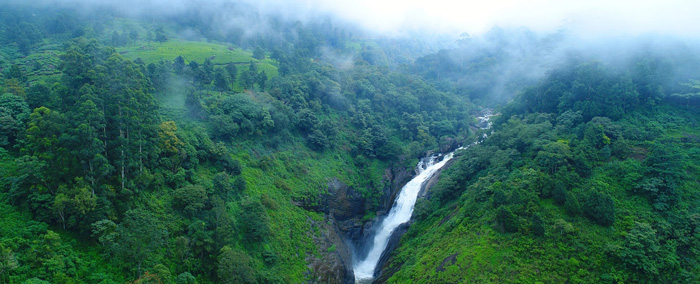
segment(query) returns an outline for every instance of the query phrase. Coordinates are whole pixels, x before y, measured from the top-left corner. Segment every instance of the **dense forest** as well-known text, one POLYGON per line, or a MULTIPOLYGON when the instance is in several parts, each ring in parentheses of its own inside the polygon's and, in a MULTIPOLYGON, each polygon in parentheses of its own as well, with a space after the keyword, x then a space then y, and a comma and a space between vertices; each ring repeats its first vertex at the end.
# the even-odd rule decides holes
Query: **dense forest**
POLYGON ((677 87, 689 95, 668 95, 664 91, 665 80, 649 80, 668 77, 665 58, 646 57, 637 59, 629 69, 617 70, 595 61, 573 62, 551 71, 535 85, 527 88, 503 108, 487 138, 463 152, 455 163, 443 173, 430 198, 418 202, 415 214, 416 221, 409 229, 385 269, 384 279, 390 282, 439 283, 468 282, 563 283, 694 283, 700 281, 698 203, 700 168, 696 162, 700 157, 700 110, 692 92, 698 87, 696 81, 686 82, 677 87))
POLYGON ((75 17, 75 10, 28 10, 6 6, 1 12, 3 45, 2 146, 2 282, 101 283, 145 282, 196 283, 301 282, 315 277, 306 264, 326 251, 317 242, 328 219, 323 213, 328 180, 333 177, 358 190, 366 201, 366 208, 357 209, 370 220, 381 203, 384 169, 393 165, 412 167, 426 150, 452 147, 469 135, 470 112, 475 108, 467 99, 439 91, 416 76, 389 71, 361 59, 351 62, 353 68, 341 68, 317 59, 320 47, 339 45, 335 52, 355 52, 346 46, 360 41, 349 38, 325 36, 324 31, 297 23, 283 23, 280 29, 297 35, 282 41, 255 39, 244 42, 214 34, 212 42, 178 39, 177 31, 194 25, 208 31, 202 24, 162 19, 162 25, 117 16, 75 17))
POLYGON ((412 41, 371 38, 354 27, 324 18, 300 20, 253 12, 243 4, 225 7, 246 24, 223 27, 206 6, 176 14, 135 15, 106 9, 89 12, 63 6, 43 7, 18 4, 0 8, 0 283, 352 283, 350 243, 360 238, 376 217, 384 214, 420 159, 433 152, 447 152, 476 141, 444 169, 438 181, 417 204, 411 225, 381 268, 378 281, 396 283, 520 282, 683 283, 700 281, 700 165, 700 57, 692 49, 675 46, 672 53, 643 48, 613 63, 589 54, 557 53, 563 34, 539 36, 527 31, 495 28, 481 37, 461 37, 454 46, 437 51, 412 41), (497 109, 491 130, 479 130, 476 117, 486 107, 497 109))

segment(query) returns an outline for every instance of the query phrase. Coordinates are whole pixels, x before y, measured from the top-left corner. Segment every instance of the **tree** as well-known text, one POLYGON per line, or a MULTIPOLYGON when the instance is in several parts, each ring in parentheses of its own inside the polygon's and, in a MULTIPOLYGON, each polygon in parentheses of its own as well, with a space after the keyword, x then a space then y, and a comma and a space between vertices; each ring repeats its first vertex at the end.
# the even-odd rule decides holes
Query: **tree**
POLYGON ((263 60, 265 57, 265 52, 260 46, 256 46, 253 52, 253 58, 260 60, 263 60))
POLYGON ((653 282, 657 282, 659 274, 663 271, 677 267, 679 260, 677 256, 667 247, 662 246, 659 239, 656 234, 656 230, 652 228, 649 224, 640 222, 635 222, 633 227, 625 236, 625 240, 620 248, 618 247, 616 254, 624 263, 648 279, 653 282))
POLYGON ((174 59, 173 63, 173 67, 176 73, 178 74, 182 74, 185 64, 184 58, 180 55, 179 55, 174 59))
POLYGON ((158 62, 157 64, 151 63, 147 65, 147 73, 152 85, 156 90, 160 91, 164 90, 167 85, 168 85, 171 74, 170 65, 163 61, 158 62))
POLYGON ((682 85, 687 87, 690 89, 689 92, 683 93, 675 93, 670 95, 670 98, 680 100, 681 102, 685 102, 686 107, 688 107, 692 101, 694 105, 700 105, 700 80, 691 80, 687 83, 683 83, 682 85))
POLYGON ((158 27, 155 32, 155 41, 161 42, 166 42, 168 39, 163 28, 162 27, 158 27))
POLYGON ((497 225, 500 227, 502 231, 510 233, 517 232, 519 228, 519 221, 518 216, 513 213, 507 206, 500 206, 497 211, 496 218, 497 225))
POLYGON ((262 91, 263 89, 264 91, 268 77, 266 73, 264 71, 260 71, 260 72, 258 75, 257 73, 256 82, 262 91))
POLYGON ((532 222, 532 231, 535 236, 541 237, 545 236, 546 230, 545 224, 543 219, 541 215, 538 213, 534 213, 536 214, 533 214, 531 222, 532 222))
POLYGON ((567 191, 563 182, 557 180, 554 185, 552 192, 552 197, 555 204, 561 205, 565 204, 565 203, 567 199, 567 191))
POLYGON ((255 81, 255 74, 250 74, 252 73, 248 70, 242 72, 239 79, 240 79, 242 85, 247 89, 252 89, 255 81))
POLYGON ((206 257, 212 254, 214 249, 214 241, 212 237, 214 232, 209 229, 206 222, 198 219, 194 219, 187 228, 187 235, 190 241, 189 245, 193 253, 202 261, 206 261, 206 257))
POLYGON ((223 92, 228 91, 230 87, 229 76, 226 75, 224 70, 222 68, 218 68, 215 70, 214 77, 214 85, 218 91, 223 92))
POLYGON ((218 262, 217 273, 220 283, 228 284, 249 283, 255 283, 255 272, 251 266, 251 257, 237 249, 233 249, 228 246, 224 246, 219 253, 218 262))
POLYGON ((243 176, 238 176, 240 177, 237 177, 234 183, 234 188, 239 192, 243 192, 247 187, 245 179, 243 176))
POLYGON ((19 266, 18 262, 14 254, 10 248, 6 248, 3 244, 0 244, 0 278, 1 282, 6 283, 10 283, 10 279, 9 276, 10 272, 18 268, 19 266))
POLYGON ((174 121, 165 121, 160 124, 159 129, 158 136, 159 140, 159 148, 168 153, 176 154, 180 151, 180 147, 184 146, 184 144, 179 138, 176 134, 177 130, 177 126, 174 121))
POLYGON ((131 29, 129 33, 129 37, 134 44, 136 44, 137 39, 138 41, 139 33, 135 29, 131 29))
POLYGON ((197 284, 196 278, 190 273, 188 272, 184 272, 180 274, 179 274, 176 279, 175 282, 177 284, 197 284))
POLYGON ((507 203, 507 197, 504 192, 503 190, 497 189, 499 190, 495 190, 493 194, 493 204, 494 208, 498 208, 503 205, 506 205, 507 203))
POLYGON ((16 64, 12 64, 10 67, 9 71, 7 73, 7 79, 15 79, 20 83, 25 83, 27 82, 27 78, 25 75, 23 70, 16 64))
POLYGON ((144 264, 149 267, 152 260, 157 259, 160 249, 165 243, 167 232, 161 222, 154 217, 150 212, 143 209, 133 209, 126 212, 123 220, 117 227, 114 233, 113 240, 109 246, 109 251, 124 263, 130 263, 135 266, 137 277, 141 275, 144 264))
POLYGON ((238 73, 235 63, 231 62, 232 63, 228 63, 225 67, 225 69, 229 77, 228 76, 229 82, 231 83, 231 87, 233 90, 233 85, 236 81, 236 80, 238 73))
POLYGON ((248 197, 241 202, 242 213, 241 217, 243 228, 245 235, 249 242, 262 242, 270 233, 269 222, 269 218, 264 207, 258 199, 248 197))
POLYGON ((309 145, 314 149, 319 151, 324 149, 328 147, 329 145, 329 141, 327 137, 324 133, 317 129, 314 129, 308 136, 309 145))
POLYGON ((28 106, 22 98, 9 94, 2 94, 0 97, 0 147, 5 147, 11 145, 15 145, 18 138, 22 136, 21 134, 24 129, 25 131, 25 124, 29 117, 30 111, 28 106))
POLYGON ((301 130, 309 132, 313 130, 318 128, 319 124, 319 121, 317 117, 312 111, 307 108, 306 108, 299 110, 297 114, 298 120, 298 124, 297 124, 301 130))
POLYGON ((565 195, 565 200, 564 204, 566 212, 571 216, 577 216, 582 213, 581 212, 581 206, 578 198, 577 195, 572 192, 566 192, 565 195))
POLYGON ((233 189, 229 174, 225 172, 219 172, 213 176, 212 181, 214 190, 217 194, 225 196, 233 189))
POLYGON ((602 193, 595 189, 592 189, 585 203, 584 208, 584 212, 586 216, 592 220, 600 225, 604 226, 608 226, 612 225, 615 220, 615 208, 613 199, 609 195, 602 193))
POLYGON ((571 234, 575 232, 575 229, 571 223, 564 221, 566 220, 561 219, 557 219, 554 223, 554 229, 560 233, 560 236, 571 234))
POLYGON ((97 202, 97 197, 92 192, 92 190, 88 184, 81 178, 76 178, 76 182, 75 185, 71 187, 64 185, 59 186, 58 192, 54 199, 53 206, 54 211, 58 214, 63 227, 65 230, 67 220, 69 215, 78 216, 84 215, 95 209, 97 202))
POLYGON ((571 158, 571 153, 567 144, 559 141, 555 142, 551 142, 545 145, 543 150, 538 152, 535 161, 541 168, 551 174, 555 173, 561 167, 567 164, 567 160, 571 158))
POLYGON ((210 59, 211 58, 206 58, 202 65, 201 66, 202 71, 205 73, 205 77, 206 79, 204 80, 205 84, 209 84, 212 82, 214 73, 214 66, 210 59))
POLYGON ((205 188, 200 185, 188 185, 174 191, 173 195, 174 205, 175 207, 180 209, 187 215, 192 216, 205 207, 206 201, 208 199, 205 188))
POLYGON ((232 156, 228 153, 224 153, 217 162, 217 163, 221 165, 223 169, 224 170, 229 174, 234 176, 239 175, 241 174, 241 170, 242 170, 240 161, 231 157, 232 156))
POLYGON ((52 109, 58 108, 60 98, 45 84, 41 82, 31 86, 27 93, 26 103, 28 104, 30 110, 32 110, 42 106, 52 109))
POLYGON ((115 30, 112 34, 111 37, 111 42, 113 46, 119 46, 120 44, 121 37, 119 33, 115 30))
POLYGON ((72 115, 72 121, 75 126, 69 133, 71 134, 73 145, 69 145, 73 153, 83 167, 84 176, 85 180, 89 182, 94 195, 94 189, 98 187, 103 179, 113 172, 113 168, 105 157, 104 158, 106 145, 101 140, 102 136, 100 132, 104 129, 106 123, 104 113, 94 101, 100 101, 92 87, 85 86, 79 91, 82 93, 80 102, 72 115))
POLYGON ((252 61, 250 61, 248 70, 242 72, 240 78, 241 82, 244 87, 248 89, 252 89, 255 83, 257 82, 258 78, 258 69, 256 64, 252 61))

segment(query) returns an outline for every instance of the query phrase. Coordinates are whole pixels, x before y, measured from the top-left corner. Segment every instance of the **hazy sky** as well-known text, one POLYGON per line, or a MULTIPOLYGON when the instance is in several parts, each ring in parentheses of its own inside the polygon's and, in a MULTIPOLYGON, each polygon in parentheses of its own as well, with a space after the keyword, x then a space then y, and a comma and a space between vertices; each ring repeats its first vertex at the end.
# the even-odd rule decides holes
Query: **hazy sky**
POLYGON ((476 34, 486 31, 495 25, 506 27, 518 27, 523 26, 540 31, 551 31, 564 27, 587 34, 599 34, 614 35, 621 34, 658 33, 688 36, 700 36, 700 0, 576 0, 481 0, 477 1, 433 0, 304 0, 268 0, 266 1, 254 1, 267 8, 280 7, 284 10, 299 13, 329 13, 347 21, 358 23, 365 28, 382 32, 395 32, 407 29, 434 30, 449 32, 465 32, 476 34))
POLYGON ((226 8, 221 3, 242 2, 258 8, 259 12, 281 14, 291 19, 304 19, 308 17, 329 15, 336 20, 353 23, 368 30, 388 34, 393 34, 410 31, 462 33, 479 34, 488 30, 495 25, 503 27, 525 27, 538 31, 553 31, 563 28, 589 36, 615 36, 621 34, 634 35, 648 33, 700 37, 700 0, 477 0, 282 0, 0 0, 35 5, 60 3, 69 6, 88 7, 96 5, 108 5, 120 10, 142 14, 175 14, 194 7, 210 8, 225 18, 226 8))

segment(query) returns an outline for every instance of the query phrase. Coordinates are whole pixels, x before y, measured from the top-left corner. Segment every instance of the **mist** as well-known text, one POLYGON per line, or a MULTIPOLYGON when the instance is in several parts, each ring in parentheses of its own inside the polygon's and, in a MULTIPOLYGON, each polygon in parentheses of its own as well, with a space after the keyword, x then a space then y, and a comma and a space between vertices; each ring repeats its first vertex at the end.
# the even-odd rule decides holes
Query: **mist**
POLYGON ((88 12, 106 8, 131 16, 173 16, 198 11, 201 16, 224 22, 228 18, 235 21, 240 14, 274 15, 290 20, 305 20, 331 17, 337 23, 354 25, 371 34, 385 36, 404 36, 417 33, 458 35, 465 32, 474 35, 484 34, 496 26, 505 28, 522 27, 538 32, 550 33, 564 28, 586 37, 602 37, 624 35, 658 34, 688 37, 700 35, 700 26, 691 24, 696 22, 696 12, 700 10, 700 2, 690 0, 616 1, 595 0, 589 1, 567 1, 545 0, 532 1, 514 0, 493 1, 489 3, 482 1, 460 1, 440 0, 428 1, 368 0, 346 1, 302 0, 287 1, 279 0, 254 1, 250 0, 235 1, 231 0, 152 0, 148 1, 130 0, 40 0, 34 1, 10 0, 10 3, 33 6, 57 6, 78 8, 88 12))
MULTIPOLYGON (((298 35, 297 25, 312 26, 328 34, 342 33, 358 43, 368 39, 379 46, 363 45, 360 52, 344 52, 342 43, 321 43, 315 56, 339 69, 348 70, 359 59, 399 71, 403 66, 438 82, 449 80, 457 83, 441 90, 471 94, 480 99, 489 97, 498 102, 506 101, 523 87, 532 84, 551 70, 575 58, 601 61, 613 67, 626 68, 630 59, 641 54, 665 56, 681 53, 692 54, 698 45, 700 26, 689 24, 695 22, 695 12, 700 10, 700 2, 684 0, 639 2, 594 0, 585 2, 544 0, 533 1, 509 0, 486 3, 482 1, 401 1, 393 0, 375 1, 363 0, 355 1, 211 0, 152 0, 148 1, 126 0, 43 0, 33 1, 9 0, 13 4, 33 7, 75 9, 86 15, 99 15, 106 11, 120 16, 150 19, 156 22, 164 19, 178 23, 177 37, 186 39, 199 40, 216 38, 250 49, 264 42, 303 41, 302 35, 298 35), (498 57, 490 66, 476 71, 463 69, 465 65, 487 62, 498 57), (436 60, 439 70, 430 70, 419 63, 436 60), (460 69, 450 74, 442 74, 450 68, 460 69), (208 30, 195 29, 206 26, 208 30)), ((691 78, 695 74, 685 74, 678 77, 691 78)), ((670 62, 681 67, 685 62, 670 62)), ((697 56, 690 56, 693 63, 697 56)))

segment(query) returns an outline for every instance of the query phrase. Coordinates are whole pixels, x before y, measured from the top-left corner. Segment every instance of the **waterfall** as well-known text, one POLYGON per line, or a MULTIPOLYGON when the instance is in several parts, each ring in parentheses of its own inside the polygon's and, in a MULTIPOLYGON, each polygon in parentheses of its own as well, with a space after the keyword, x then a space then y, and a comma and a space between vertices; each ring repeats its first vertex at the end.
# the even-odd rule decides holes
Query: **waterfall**
POLYGON ((393 231, 400 225, 410 220, 418 195, 424 182, 429 179, 452 158, 453 153, 449 153, 440 161, 436 163, 435 160, 440 156, 433 156, 426 160, 422 160, 417 167, 418 175, 411 180, 402 188, 398 197, 386 218, 383 220, 375 233, 373 242, 367 255, 365 258, 355 263, 353 268, 355 277, 357 282, 365 281, 373 279, 374 271, 381 256, 388 243, 390 237, 393 231))
MULTIPOLYGON (((374 278, 374 272, 394 230, 399 226, 409 221, 411 217, 417 198, 423 184, 428 180, 453 157, 454 152, 445 155, 443 159, 436 163, 437 158, 441 155, 434 155, 427 159, 420 160, 416 170, 418 174, 401 189, 398 197, 392 207, 389 213, 377 228, 374 233, 374 238, 368 253, 363 259, 358 259, 353 262, 353 267, 356 283, 370 283, 374 278)), ((482 117, 477 117, 480 129, 487 129, 491 127, 490 117, 494 115, 490 109, 485 109, 482 117)), ((486 133, 483 138, 486 138, 486 133)))

